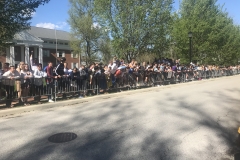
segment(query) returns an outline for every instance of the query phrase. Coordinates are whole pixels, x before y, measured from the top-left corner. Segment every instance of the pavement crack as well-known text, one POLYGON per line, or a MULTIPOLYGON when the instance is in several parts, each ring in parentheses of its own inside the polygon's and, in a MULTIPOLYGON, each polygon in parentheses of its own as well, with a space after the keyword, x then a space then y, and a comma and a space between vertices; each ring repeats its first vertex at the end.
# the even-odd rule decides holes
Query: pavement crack
POLYGON ((220 126, 220 124, 221 118, 228 117, 230 113, 230 111, 229 111, 225 114, 227 115, 222 116, 218 116, 216 123, 220 126))
POLYGON ((196 132, 200 129, 200 126, 198 127, 192 131, 190 132, 182 138, 182 141, 186 139, 184 138, 186 138, 190 135, 196 132))

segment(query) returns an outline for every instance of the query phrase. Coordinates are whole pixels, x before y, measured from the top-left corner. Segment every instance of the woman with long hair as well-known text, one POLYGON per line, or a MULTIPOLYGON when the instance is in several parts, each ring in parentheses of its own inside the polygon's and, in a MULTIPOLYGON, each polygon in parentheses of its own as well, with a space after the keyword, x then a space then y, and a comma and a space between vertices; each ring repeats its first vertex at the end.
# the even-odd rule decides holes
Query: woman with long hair
POLYGON ((27 105, 31 105, 28 103, 27 103, 29 88, 30 90, 31 80, 29 80, 33 77, 32 74, 32 73, 29 68, 28 64, 25 64, 23 69, 21 71, 21 85, 22 93, 21 97, 22 97, 21 99, 25 106, 27 105))
MULTIPOLYGON (((21 86, 21 80, 20 79, 16 79, 15 84, 15 88, 18 94, 19 104, 21 105, 22 104, 21 95, 22 91, 21 86)), ((21 71, 24 69, 25 63, 24 62, 20 62, 17 68, 16 67, 16 72, 17 70, 20 75, 21 75, 21 71)))

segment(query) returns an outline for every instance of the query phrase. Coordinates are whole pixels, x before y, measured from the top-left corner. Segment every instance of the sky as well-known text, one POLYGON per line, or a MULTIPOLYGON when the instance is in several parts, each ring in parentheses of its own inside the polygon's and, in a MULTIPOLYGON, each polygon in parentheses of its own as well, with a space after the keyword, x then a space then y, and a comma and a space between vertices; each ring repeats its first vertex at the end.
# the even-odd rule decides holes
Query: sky
MULTIPOLYGON (((70 27, 67 21, 68 19, 68 11, 70 7, 68 0, 50 0, 50 2, 44 5, 40 6, 36 10, 31 21, 31 26, 43 27, 46 28, 55 29, 59 30, 70 31, 70 27)), ((240 0, 218 0, 217 4, 223 5, 224 3, 224 9, 228 12, 230 17, 233 18, 235 24, 236 24, 240 25, 240 0)), ((178 10, 179 6, 179 2, 181 2, 181 0, 175 0, 174 7, 175 10, 178 10)))

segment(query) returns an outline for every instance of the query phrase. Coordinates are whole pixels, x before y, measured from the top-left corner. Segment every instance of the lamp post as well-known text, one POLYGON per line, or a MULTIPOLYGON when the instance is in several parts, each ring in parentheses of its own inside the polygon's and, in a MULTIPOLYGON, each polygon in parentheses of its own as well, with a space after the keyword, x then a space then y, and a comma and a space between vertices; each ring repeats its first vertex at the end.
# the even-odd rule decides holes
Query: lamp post
POLYGON ((189 40, 189 50, 190 64, 192 61, 192 33, 191 30, 188 34, 189 40))

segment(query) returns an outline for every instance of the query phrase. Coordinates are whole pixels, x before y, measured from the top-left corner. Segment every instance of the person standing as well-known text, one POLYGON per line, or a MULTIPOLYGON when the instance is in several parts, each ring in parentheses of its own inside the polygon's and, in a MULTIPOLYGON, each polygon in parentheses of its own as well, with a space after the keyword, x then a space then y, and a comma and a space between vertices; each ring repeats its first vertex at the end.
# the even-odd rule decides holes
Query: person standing
POLYGON ((30 90, 31 84, 32 73, 29 68, 28 64, 25 64, 25 66, 21 71, 21 87, 22 93, 21 97, 22 95, 21 99, 25 106, 29 105, 31 104, 27 103, 29 90, 30 90))
POLYGON ((64 72, 64 75, 62 77, 62 86, 63 92, 69 92, 70 83, 69 79, 70 81, 70 75, 68 67, 68 63, 64 62, 64 70, 63 68, 64 72))
POLYGON ((57 65, 55 72, 56 74, 59 78, 63 76, 64 74, 64 63, 66 62, 66 58, 65 57, 61 58, 60 63, 60 64, 57 65))
POLYGON ((10 67, 9 71, 5 72, 2 77, 3 83, 5 86, 5 87, 7 94, 6 107, 10 107, 11 108, 15 106, 12 104, 12 100, 14 91, 14 87, 15 81, 16 80, 20 78, 20 75, 18 71, 16 71, 14 66, 10 66, 10 67))
POLYGON ((84 98, 86 93, 86 83, 87 75, 85 70, 85 66, 81 66, 79 69, 79 98, 84 98))
POLYGON ((61 93, 64 89, 63 81, 65 73, 64 72, 64 64, 66 60, 66 58, 62 57, 64 58, 61 58, 60 62, 57 66, 55 72, 56 75, 58 79, 57 78, 58 81, 58 85, 59 83, 58 88, 61 93))
POLYGON ((53 70, 53 66, 52 62, 48 62, 48 67, 46 68, 47 72, 47 88, 48 94, 47 92, 48 96, 48 101, 50 102, 54 102, 51 97, 52 97, 52 95, 53 91, 52 93, 54 86, 54 79, 58 77, 56 76, 54 76, 53 70))
POLYGON ((43 88, 44 82, 46 86, 45 76, 46 78, 46 75, 47 77, 46 72, 42 71, 42 65, 40 62, 38 65, 38 69, 34 71, 34 79, 35 77, 34 83, 37 96, 36 99, 39 105, 40 103, 41 105, 40 99, 41 101, 41 93, 43 92, 43 88))
MULTIPOLYGON (((19 104, 22 105, 23 104, 21 98, 22 91, 21 84, 21 79, 19 78, 20 79, 16 79, 15 83, 15 87, 17 88, 15 88, 18 94, 19 104)), ((18 70, 19 75, 21 75, 21 71, 24 69, 25 65, 25 63, 24 62, 20 62, 16 70, 17 72, 18 70)))
POLYGON ((31 71, 34 73, 35 70, 38 70, 38 63, 39 65, 38 60, 39 59, 35 58, 33 60, 33 53, 31 53, 30 58, 31 71))

